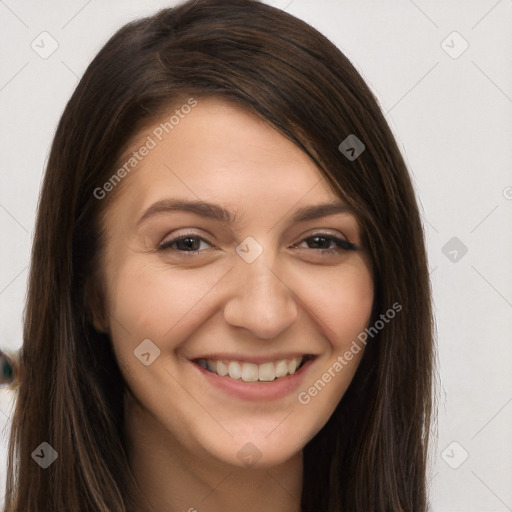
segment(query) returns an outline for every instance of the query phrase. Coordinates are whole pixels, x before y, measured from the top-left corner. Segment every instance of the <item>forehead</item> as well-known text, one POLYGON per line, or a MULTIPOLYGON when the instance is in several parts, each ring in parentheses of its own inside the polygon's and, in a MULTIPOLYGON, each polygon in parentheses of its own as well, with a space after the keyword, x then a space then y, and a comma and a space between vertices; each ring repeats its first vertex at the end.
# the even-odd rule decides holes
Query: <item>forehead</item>
POLYGON ((252 206, 260 209, 271 204, 292 205, 305 197, 309 201, 338 199, 320 172, 308 155, 268 123, 246 110, 220 98, 199 98, 193 108, 181 111, 181 115, 174 115, 179 108, 175 105, 168 113, 138 134, 125 155, 124 160, 135 159, 134 153, 138 151, 136 166, 125 179, 127 187, 120 195, 134 207, 139 209, 168 195, 186 197, 197 200, 210 200, 228 205, 252 206), (144 146, 149 147, 141 158, 140 153, 144 146))

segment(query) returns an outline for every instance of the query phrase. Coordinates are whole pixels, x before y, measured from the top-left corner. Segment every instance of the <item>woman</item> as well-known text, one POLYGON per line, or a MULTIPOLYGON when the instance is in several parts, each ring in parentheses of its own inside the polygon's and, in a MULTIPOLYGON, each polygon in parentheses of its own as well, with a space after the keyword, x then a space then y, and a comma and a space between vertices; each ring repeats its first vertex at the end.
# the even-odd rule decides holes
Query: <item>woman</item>
POLYGON ((426 469, 432 404, 433 324, 425 246, 417 204, 407 169, 375 98, 347 58, 315 29, 285 12, 252 0, 195 0, 126 25, 109 40, 90 65, 63 113, 55 136, 41 194, 33 250, 20 370, 21 378, 11 434, 5 511, 233 511, 426 511, 426 469))

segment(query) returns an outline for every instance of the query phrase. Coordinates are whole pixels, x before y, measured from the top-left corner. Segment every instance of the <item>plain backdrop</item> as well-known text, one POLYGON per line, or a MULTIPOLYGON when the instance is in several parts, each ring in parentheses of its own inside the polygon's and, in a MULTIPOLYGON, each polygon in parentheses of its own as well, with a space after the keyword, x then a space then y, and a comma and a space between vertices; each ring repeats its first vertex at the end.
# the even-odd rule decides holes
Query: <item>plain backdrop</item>
MULTIPOLYGON (((392 1, 276 0, 268 2, 310 23, 333 41, 355 65, 376 95, 408 164, 419 199, 427 240, 437 328, 440 405, 438 443, 433 447, 430 496, 434 512, 512 511, 512 153, 512 0, 453 1, 399 0, 392 1)), ((32 237, 40 185, 56 123, 88 63, 117 28, 131 20, 176 3, 171 1, 83 0, 0 0, 0 296, 0 347, 15 349, 21 346, 23 312, 32 237)), ((5 461, 13 394, 3 389, 0 393, 0 418, 3 428, 0 447, 0 500, 5 486, 5 461)))

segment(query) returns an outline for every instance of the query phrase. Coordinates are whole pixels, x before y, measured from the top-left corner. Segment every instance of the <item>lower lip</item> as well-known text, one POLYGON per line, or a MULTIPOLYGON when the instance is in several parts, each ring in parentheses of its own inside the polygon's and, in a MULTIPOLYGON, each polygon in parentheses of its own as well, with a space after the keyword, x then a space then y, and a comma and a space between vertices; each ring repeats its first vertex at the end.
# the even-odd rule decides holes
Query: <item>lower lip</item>
POLYGON ((299 387, 314 360, 310 359, 298 371, 293 374, 267 382, 246 382, 240 381, 208 371, 198 364, 194 362, 192 363, 201 373, 211 385, 230 395, 244 400, 257 401, 272 401, 287 396, 299 387))

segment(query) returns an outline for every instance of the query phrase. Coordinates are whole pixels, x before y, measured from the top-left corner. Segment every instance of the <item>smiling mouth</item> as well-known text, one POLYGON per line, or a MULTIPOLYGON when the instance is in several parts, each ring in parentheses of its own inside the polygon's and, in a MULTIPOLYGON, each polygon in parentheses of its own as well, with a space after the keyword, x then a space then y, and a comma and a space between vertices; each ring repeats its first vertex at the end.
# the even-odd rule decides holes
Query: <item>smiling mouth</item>
POLYGON ((218 360, 208 359, 198 359, 193 361, 208 371, 224 377, 242 382, 271 382, 294 374, 314 357, 310 355, 305 355, 288 359, 284 359, 257 364, 239 361, 218 360))

